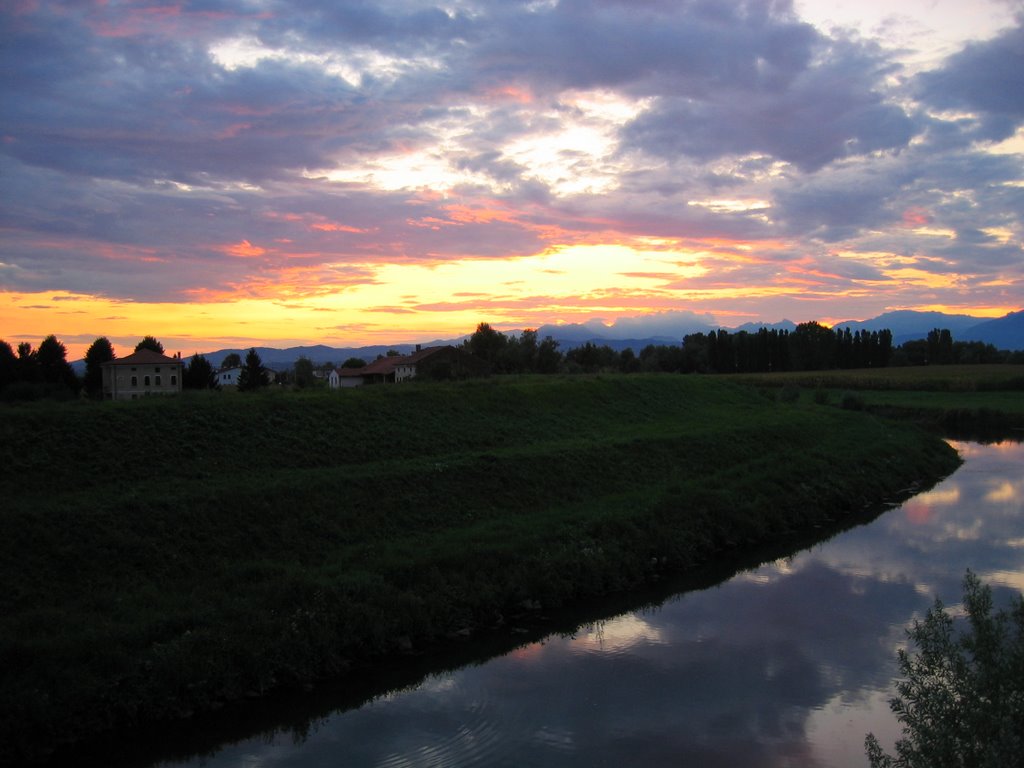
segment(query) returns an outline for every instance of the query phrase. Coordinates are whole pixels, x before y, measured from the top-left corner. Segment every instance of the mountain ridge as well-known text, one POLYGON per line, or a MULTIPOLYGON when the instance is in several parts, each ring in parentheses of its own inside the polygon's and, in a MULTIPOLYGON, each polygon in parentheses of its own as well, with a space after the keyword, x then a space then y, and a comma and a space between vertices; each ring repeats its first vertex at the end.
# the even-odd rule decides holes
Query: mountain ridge
MULTIPOLYGON (((589 343, 609 346, 619 352, 629 347, 637 353, 647 345, 679 344, 687 334, 709 332, 721 329, 731 332, 755 332, 761 328, 791 331, 798 326, 793 321, 784 320, 772 323, 746 323, 732 328, 714 323, 711 316, 681 312, 656 315, 645 321, 644 316, 624 319, 609 325, 600 320, 561 325, 545 324, 536 329, 538 339, 554 338, 563 351, 589 343)), ((1011 351, 1024 350, 1024 310, 1011 312, 1001 318, 991 318, 899 309, 862 321, 846 321, 834 324, 833 328, 867 331, 887 329, 893 332, 893 344, 900 345, 910 340, 923 339, 933 328, 949 329, 955 341, 978 341, 1011 351)), ((391 350, 407 355, 420 346, 460 345, 472 334, 468 333, 458 337, 414 343, 336 347, 321 344, 279 348, 264 346, 254 347, 264 364, 271 369, 289 369, 299 357, 306 357, 316 364, 332 363, 337 366, 350 357, 371 361, 391 350)), ((250 347, 221 349, 202 353, 216 367, 231 353, 239 354, 243 359, 250 347)), ((518 335, 521 330, 507 330, 505 335, 518 335)), ((84 361, 77 361, 73 364, 84 369, 84 361)))
MULTIPOLYGON (((1013 350, 1024 349, 1024 310, 1008 313, 1005 317, 992 319, 965 315, 899 310, 862 321, 848 321, 834 324, 834 328, 850 328, 851 332, 888 329, 893 332, 895 345, 926 337, 933 328, 949 329, 955 341, 979 341, 992 344, 998 348, 1013 350)), ((761 328, 792 331, 798 326, 794 321, 784 320, 773 323, 746 323, 732 328, 706 322, 706 317, 681 313, 674 324, 676 335, 658 333, 642 336, 623 336, 616 330, 619 324, 607 325, 597 319, 586 323, 561 325, 545 324, 536 329, 538 339, 553 337, 564 351, 589 343, 609 346, 617 351, 630 348, 637 352, 649 344, 678 344, 686 334, 705 333, 721 328, 730 332, 755 332, 761 328)), ((292 363, 303 355, 316 363, 333 362, 337 364, 350 357, 357 357, 370 361, 392 349, 406 355, 416 349, 415 343, 352 347, 333 347, 318 345, 285 348, 255 347, 268 368, 292 363)), ((419 346, 459 345, 472 334, 467 334, 459 337, 422 342, 419 346)), ((216 365, 232 351, 243 356, 248 349, 225 349, 204 354, 216 365)), ((627 323, 623 331, 636 331, 640 323, 627 323)), ((519 335, 520 329, 502 332, 508 335, 519 335)), ((664 330, 667 323, 661 322, 659 330, 664 330)))

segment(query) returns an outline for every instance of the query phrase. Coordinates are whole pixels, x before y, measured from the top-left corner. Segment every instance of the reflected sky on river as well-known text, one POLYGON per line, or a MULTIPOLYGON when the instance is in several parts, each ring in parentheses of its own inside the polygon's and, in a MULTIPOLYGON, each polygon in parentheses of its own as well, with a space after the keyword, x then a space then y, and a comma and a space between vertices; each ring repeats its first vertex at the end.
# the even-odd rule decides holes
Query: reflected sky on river
POLYGON ((619 766, 623 765, 782 766, 864 766, 863 735, 872 730, 889 747, 899 731, 887 703, 896 669, 895 650, 906 643, 905 627, 939 596, 949 605, 959 603, 964 572, 969 568, 994 587, 997 604, 1005 604, 1011 589, 1024 590, 1024 445, 955 443, 967 463, 948 480, 876 520, 799 554, 741 574, 714 588, 675 596, 658 606, 579 628, 572 636, 548 638, 486 663, 431 678, 414 689, 392 693, 356 710, 326 717, 298 744, 288 734, 238 743, 205 760, 207 766, 619 766))

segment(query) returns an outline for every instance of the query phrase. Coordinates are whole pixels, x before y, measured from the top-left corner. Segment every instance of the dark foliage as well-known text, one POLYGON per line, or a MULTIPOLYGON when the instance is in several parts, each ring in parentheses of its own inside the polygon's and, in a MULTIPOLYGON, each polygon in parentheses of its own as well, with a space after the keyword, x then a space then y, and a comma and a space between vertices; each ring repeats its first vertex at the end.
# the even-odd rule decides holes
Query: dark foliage
MULTIPOLYGON (((464 342, 463 349, 488 364, 493 373, 509 373, 513 374, 534 373, 552 374, 560 372, 563 367, 563 356, 558 350, 558 343, 549 336, 540 342, 534 329, 526 329, 518 336, 504 334, 494 329, 487 323, 480 323, 475 332, 464 342)), ((617 354, 610 352, 614 359, 609 364, 609 369, 617 368, 617 354)))
POLYGON ((316 383, 317 379, 314 375, 314 364, 308 357, 300 356, 294 365, 294 378, 292 383, 299 389, 303 389, 313 387, 316 383))
POLYGON ((182 388, 187 389, 219 389, 216 379, 216 373, 211 363, 202 355, 196 352, 184 368, 182 379, 182 388))
POLYGON ((102 396, 102 364, 114 360, 116 356, 111 342, 105 337, 99 337, 90 346, 85 355, 86 370, 83 384, 86 392, 90 397, 96 398, 102 396))
POLYGON ((263 366, 261 359, 254 347, 246 355, 245 364, 239 376, 237 388, 240 391, 255 391, 269 385, 270 381, 269 374, 263 366))
POLYGON ((1024 745, 1024 600, 1018 594, 1008 609, 993 613, 992 591, 969 571, 964 580, 964 597, 968 626, 960 633, 940 601, 907 634, 916 647, 914 654, 902 649, 898 651, 901 680, 896 684, 898 695, 889 702, 902 725, 904 736, 896 744, 896 757, 886 754, 872 733, 865 740, 871 768, 958 768, 972 766, 991 768, 1019 765, 1024 745))
POLYGON ((0 391, 18 379, 18 359, 13 349, 8 342, 0 339, 0 391))
POLYGON ((81 383, 66 359, 66 347, 53 334, 43 340, 37 349, 33 350, 29 342, 19 343, 16 358, 11 347, 5 342, 0 343, 0 398, 10 401, 39 399, 43 398, 64 399, 78 395, 81 383))
POLYGON ((143 339, 139 341, 134 350, 136 352, 146 349, 156 352, 160 354, 164 354, 164 348, 161 342, 151 335, 147 335, 143 339))

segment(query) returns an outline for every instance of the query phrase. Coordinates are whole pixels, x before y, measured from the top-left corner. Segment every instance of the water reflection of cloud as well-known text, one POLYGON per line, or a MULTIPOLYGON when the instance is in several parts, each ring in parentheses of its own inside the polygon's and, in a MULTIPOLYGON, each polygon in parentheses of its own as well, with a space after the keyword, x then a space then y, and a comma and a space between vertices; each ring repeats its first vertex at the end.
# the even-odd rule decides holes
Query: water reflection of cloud
POLYGON ((939 527, 933 539, 934 542, 943 543, 953 540, 958 541, 975 541, 980 539, 983 532, 983 521, 979 519, 974 519, 976 520, 963 522, 955 521, 948 522, 939 527))
POLYGON ((1008 481, 1006 481, 987 493, 984 498, 988 503, 1010 503, 1019 500, 1021 495, 1018 485, 1008 481))
POLYGON ((862 755, 865 732, 873 732, 884 747, 890 750, 897 739, 902 735, 899 723, 889 712, 888 702, 892 692, 885 690, 873 690, 865 693, 862 699, 852 705, 848 698, 841 694, 834 696, 824 705, 813 710, 808 718, 807 729, 809 742, 813 745, 815 757, 824 765, 843 765, 848 764, 850 754, 862 755))
POLYGON ((961 495, 962 491, 960 485, 950 482, 930 491, 915 496, 912 501, 916 503, 926 504, 930 506, 951 506, 959 503, 961 499, 961 495))
POLYGON ((903 505, 902 509, 908 521, 916 525, 923 525, 930 522, 934 511, 932 506, 923 502, 914 500, 910 500, 903 505))
POLYGON ((957 484, 947 481, 948 482, 930 491, 920 494, 908 500, 900 507, 905 516, 912 524, 921 525, 930 523, 938 508, 957 505, 961 500, 961 487, 957 484))
MULTIPOLYGON (((768 568, 760 569, 756 571, 750 571, 738 574, 734 576, 734 580, 757 585, 766 585, 772 583, 775 579, 769 568, 774 568, 774 563, 768 568)), ((786 571, 780 571, 782 575, 786 571)))
POLYGON ((578 630, 570 643, 572 650, 586 652, 619 652, 630 648, 639 643, 655 643, 659 644, 663 642, 660 631, 635 614, 628 614, 613 619, 594 623, 578 630))
POLYGON ((998 570, 991 570, 980 572, 979 577, 984 583, 992 585, 993 587, 1000 586, 1009 587, 1021 593, 1024 593, 1024 572, 1020 571, 998 570))

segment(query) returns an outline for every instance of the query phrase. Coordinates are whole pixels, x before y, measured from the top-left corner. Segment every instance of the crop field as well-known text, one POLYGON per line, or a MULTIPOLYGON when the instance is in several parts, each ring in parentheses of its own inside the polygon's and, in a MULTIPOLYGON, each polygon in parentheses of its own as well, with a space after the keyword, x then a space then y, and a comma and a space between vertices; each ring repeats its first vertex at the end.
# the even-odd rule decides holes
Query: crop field
POLYGON ((889 391, 894 390, 932 392, 977 392, 1000 391, 1024 392, 1024 366, 1008 365, 937 365, 873 369, 810 371, 761 374, 739 374, 728 376, 732 380, 764 386, 779 387, 789 385, 811 388, 889 391))

